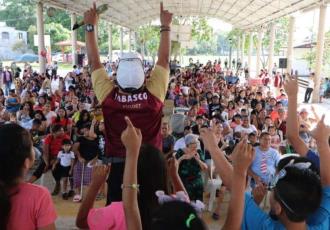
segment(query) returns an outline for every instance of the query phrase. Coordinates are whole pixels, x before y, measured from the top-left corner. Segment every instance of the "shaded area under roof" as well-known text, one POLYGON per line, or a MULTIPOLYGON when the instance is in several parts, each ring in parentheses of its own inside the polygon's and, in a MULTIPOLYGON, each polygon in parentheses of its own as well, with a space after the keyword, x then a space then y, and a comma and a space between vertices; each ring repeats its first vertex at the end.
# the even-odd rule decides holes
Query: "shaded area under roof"
MULTIPOLYGON (((170 11, 176 16, 204 16, 212 18, 216 18, 228 23, 239 29, 251 29, 279 18, 298 11, 305 11, 318 6, 323 0, 188 0, 163 0, 165 9, 170 11)), ((159 18, 159 0, 100 0, 96 1, 98 5, 105 3, 109 4, 109 9, 102 17, 110 22, 132 29, 159 18)), ((81 15, 85 11, 91 7, 93 0, 41 0, 44 4, 74 12, 81 15)), ((329 0, 323 2, 329 3, 329 0)))

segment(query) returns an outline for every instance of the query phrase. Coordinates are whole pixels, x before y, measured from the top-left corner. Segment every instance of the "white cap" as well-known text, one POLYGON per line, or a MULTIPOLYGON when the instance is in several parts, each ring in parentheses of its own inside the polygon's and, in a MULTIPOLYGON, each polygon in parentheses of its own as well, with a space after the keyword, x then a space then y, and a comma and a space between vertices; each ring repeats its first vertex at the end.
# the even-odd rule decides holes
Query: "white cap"
POLYGON ((141 88, 144 82, 145 78, 145 77, 141 56, 137 53, 130 52, 128 53, 124 53, 119 60, 119 62, 116 77, 117 81, 119 85, 122 89, 132 88, 137 89, 141 88))

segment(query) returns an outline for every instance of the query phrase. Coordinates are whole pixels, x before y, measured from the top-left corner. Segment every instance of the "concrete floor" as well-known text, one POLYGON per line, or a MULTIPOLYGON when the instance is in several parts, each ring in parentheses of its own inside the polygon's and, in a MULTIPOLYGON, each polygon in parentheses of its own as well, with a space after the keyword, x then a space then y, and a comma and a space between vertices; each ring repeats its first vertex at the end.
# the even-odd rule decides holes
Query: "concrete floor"
MULTIPOLYGON (((76 230, 75 224, 75 220, 80 204, 72 202, 72 200, 63 200, 60 195, 58 196, 53 196, 53 200, 56 210, 58 217, 56 223, 56 229, 63 230, 76 230)), ((227 192, 221 209, 221 216, 219 221, 214 221, 211 217, 212 213, 205 211, 203 214, 203 219, 209 227, 209 230, 218 230, 223 224, 227 214, 227 209, 230 197, 227 192)), ((50 172, 47 172, 42 180, 37 181, 37 184, 43 184, 51 193, 54 186, 54 182, 52 176, 50 172)), ((101 207, 105 205, 105 200, 95 202, 95 207, 101 207)), ((205 200, 207 201, 208 199, 206 196, 205 200)))

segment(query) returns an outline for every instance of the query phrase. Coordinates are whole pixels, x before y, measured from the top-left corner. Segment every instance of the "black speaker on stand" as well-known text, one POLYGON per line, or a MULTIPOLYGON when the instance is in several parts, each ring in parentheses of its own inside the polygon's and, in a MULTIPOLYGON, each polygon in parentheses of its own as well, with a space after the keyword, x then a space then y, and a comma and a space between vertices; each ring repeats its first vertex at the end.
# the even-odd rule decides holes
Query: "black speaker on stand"
POLYGON ((287 68, 287 58, 279 58, 279 68, 283 69, 287 68))
POLYGON ((287 68, 287 58, 279 58, 279 68, 281 68, 282 70, 282 74, 284 81, 285 79, 285 75, 283 73, 283 69, 285 69, 287 68))

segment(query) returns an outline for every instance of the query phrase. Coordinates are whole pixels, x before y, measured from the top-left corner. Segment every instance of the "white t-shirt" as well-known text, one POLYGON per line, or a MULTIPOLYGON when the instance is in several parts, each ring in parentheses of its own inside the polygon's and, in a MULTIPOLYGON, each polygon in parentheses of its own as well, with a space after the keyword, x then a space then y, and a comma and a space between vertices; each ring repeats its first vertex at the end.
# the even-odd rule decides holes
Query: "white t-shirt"
POLYGON ((179 139, 175 142, 174 147, 174 151, 178 151, 180 149, 184 149, 186 147, 184 137, 183 137, 179 139))
POLYGON ((53 111, 49 111, 51 112, 48 112, 45 116, 47 120, 47 125, 50 125, 52 123, 52 119, 55 117, 57 117, 57 114, 53 111))
POLYGON ((74 153, 71 150, 69 153, 65 153, 62 151, 60 151, 57 157, 59 160, 60 158, 60 165, 64 167, 66 167, 70 166, 72 161, 75 157, 74 153))
POLYGON ((308 87, 314 89, 314 80, 310 78, 308 80, 308 87))
POLYGON ((235 132, 246 133, 244 134, 249 134, 253 132, 257 132, 257 130, 255 126, 253 125, 249 125, 249 127, 246 127, 248 128, 241 126, 243 125, 240 125, 235 128, 235 132))

